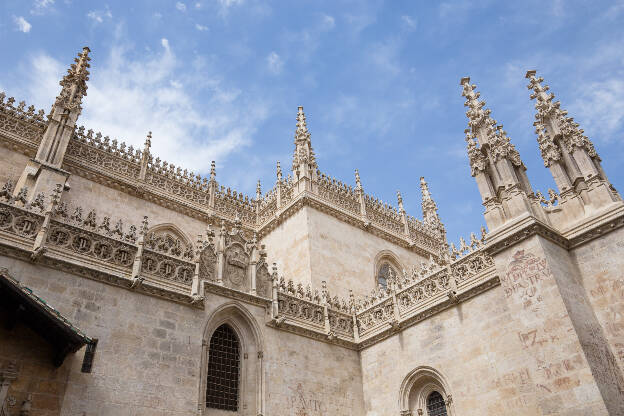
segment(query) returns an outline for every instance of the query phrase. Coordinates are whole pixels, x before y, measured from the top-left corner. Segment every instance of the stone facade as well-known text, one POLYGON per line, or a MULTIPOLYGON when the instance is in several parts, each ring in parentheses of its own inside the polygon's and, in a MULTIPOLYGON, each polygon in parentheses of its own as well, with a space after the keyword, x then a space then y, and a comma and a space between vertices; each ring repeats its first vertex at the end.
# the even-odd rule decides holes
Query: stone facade
POLYGON ((603 171, 597 151, 532 70, 526 73, 537 111, 535 124, 540 152, 559 189, 545 195, 531 188, 523 161, 504 131, 495 122, 468 78, 461 81, 469 122, 466 138, 470 166, 482 196, 488 229, 449 245, 432 193, 422 177, 422 221, 406 214, 400 193, 395 208, 365 193, 357 170, 353 187, 320 172, 302 106, 297 113, 291 174, 284 175, 278 163, 275 185, 251 198, 217 183, 214 161, 206 179, 161 160, 150 152, 151 133, 140 150, 76 125, 88 84, 89 50, 85 47, 61 82, 61 92, 48 115, 0 94, 0 179, 0 269, 57 310, 59 319, 80 328, 93 342, 59 362, 41 334, 28 328, 28 320, 2 332, 0 347, 0 415, 339 415, 424 415, 428 414, 467 415, 624 415, 624 282, 619 272, 624 256, 624 204, 603 171), (221 345, 217 333, 225 324, 235 340, 221 345), (233 403, 218 400, 231 395, 233 403))

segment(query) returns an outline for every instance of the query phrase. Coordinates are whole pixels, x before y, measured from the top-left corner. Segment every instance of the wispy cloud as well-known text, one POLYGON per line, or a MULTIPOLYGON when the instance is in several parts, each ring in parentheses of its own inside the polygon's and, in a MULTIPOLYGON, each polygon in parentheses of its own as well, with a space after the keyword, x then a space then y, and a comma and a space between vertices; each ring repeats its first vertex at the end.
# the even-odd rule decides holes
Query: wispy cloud
POLYGON ((14 16, 13 19, 14 23, 19 31, 26 33, 30 32, 32 25, 27 21, 26 21, 24 17, 20 16, 18 17, 14 16))
POLYGON ((88 18, 97 23, 103 23, 105 19, 111 19, 112 17, 112 13, 108 7, 107 6, 105 10, 93 10, 88 12, 87 15, 88 18))
POLYGON ((584 122, 582 126, 587 130, 587 134, 592 135, 597 135, 601 141, 606 142, 618 140, 622 140, 622 137, 614 137, 613 134, 624 127, 624 81, 619 77, 615 77, 603 81, 590 83, 584 86, 580 92, 582 95, 572 104, 579 116, 583 118, 584 122))
POLYGON ((266 58, 269 71, 274 74, 280 74, 283 68, 283 61, 281 57, 274 51, 272 51, 266 58))
POLYGON ((401 21, 404 27, 409 30, 415 30, 417 27, 417 23, 416 19, 412 17, 407 15, 403 15, 402 17, 401 15, 401 21))
MULTIPOLYGON (((266 106, 255 101, 241 91, 224 86, 218 76, 209 76, 207 69, 200 64, 187 67, 191 71, 181 72, 182 63, 178 60, 168 39, 160 40, 161 50, 142 57, 128 45, 120 43, 112 48, 109 56, 102 62, 92 62, 91 77, 87 96, 84 101, 84 110, 79 123, 111 137, 135 146, 141 146, 148 129, 153 132, 153 150, 155 155, 194 171, 204 171, 209 168, 209 160, 222 160, 233 151, 249 144, 257 124, 267 117, 266 106), (201 105, 197 98, 200 94, 202 99, 201 105)), ((58 82, 64 72, 64 65, 46 54, 40 53, 31 57, 29 66, 33 68, 30 75, 27 95, 31 96, 35 103, 47 108, 58 93, 58 82)))
POLYGON ((55 1, 53 0, 35 0, 33 7, 30 11, 31 14, 35 15, 39 15, 43 14, 47 11, 54 5, 55 1))
POLYGON ((208 27, 204 25, 199 24, 195 24, 195 28, 200 31, 207 31, 208 29, 208 27))
POLYGON ((322 27, 326 30, 330 30, 334 28, 335 26, 335 19, 333 16, 327 15, 323 15, 322 20, 322 27))
POLYGON ((176 6, 175 4, 176 9, 182 12, 185 12, 186 10, 186 4, 185 4, 181 2, 176 2, 176 6))

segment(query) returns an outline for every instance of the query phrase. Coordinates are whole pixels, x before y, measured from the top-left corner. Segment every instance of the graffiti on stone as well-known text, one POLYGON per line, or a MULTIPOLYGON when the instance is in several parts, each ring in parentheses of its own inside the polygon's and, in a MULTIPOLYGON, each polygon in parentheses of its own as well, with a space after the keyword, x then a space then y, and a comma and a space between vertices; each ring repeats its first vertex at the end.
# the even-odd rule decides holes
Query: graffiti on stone
POLYGON ((533 305, 542 301, 542 295, 540 289, 540 283, 551 275, 546 260, 538 257, 531 253, 525 252, 525 250, 518 250, 513 256, 501 281, 504 289, 505 296, 509 298, 513 297, 519 299, 522 303, 524 308, 528 308, 533 305))

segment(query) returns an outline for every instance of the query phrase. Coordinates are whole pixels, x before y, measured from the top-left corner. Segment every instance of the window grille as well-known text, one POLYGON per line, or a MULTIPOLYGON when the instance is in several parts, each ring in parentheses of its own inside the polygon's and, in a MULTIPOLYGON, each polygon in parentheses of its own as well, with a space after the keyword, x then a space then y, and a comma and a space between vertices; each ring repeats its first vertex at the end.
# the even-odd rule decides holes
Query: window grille
POLYGON ((447 416, 446 405, 444 399, 440 393, 435 391, 428 395, 427 402, 427 406, 428 416, 447 416))
POLYGON ((208 368, 206 398, 206 407, 211 408, 233 411, 238 411, 238 399, 239 379, 240 357, 239 340, 233 330, 228 325, 224 324, 217 328, 211 338, 209 348, 208 368))

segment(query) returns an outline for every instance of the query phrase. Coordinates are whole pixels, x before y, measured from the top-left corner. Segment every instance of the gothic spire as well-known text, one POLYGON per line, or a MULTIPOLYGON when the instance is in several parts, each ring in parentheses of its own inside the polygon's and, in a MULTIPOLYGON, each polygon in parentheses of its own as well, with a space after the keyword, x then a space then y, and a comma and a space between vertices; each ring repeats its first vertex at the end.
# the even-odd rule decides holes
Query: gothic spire
POLYGON ((298 110, 296 128, 294 138, 295 149, 293 156, 293 172, 295 172, 301 168, 307 168, 309 169, 302 169, 306 171, 310 169, 314 171, 317 167, 314 152, 311 145, 311 136, 307 128, 306 119, 302 106, 298 106, 298 110))
POLYGON ((599 206, 606 202, 620 200, 621 198, 608 179, 601 165, 601 160, 592 143, 572 117, 568 117, 568 111, 561 109, 560 101, 553 101, 556 96, 552 93, 548 93, 549 89, 548 85, 542 85, 543 77, 536 77, 536 70, 529 70, 525 76, 529 81, 527 88, 532 91, 530 98, 535 100, 535 107, 537 111, 534 124, 541 153, 545 166, 549 168, 562 197, 562 205, 568 204, 571 195, 580 195, 589 191, 589 198, 576 198, 577 202, 588 203, 599 206))
POLYGON ((535 105, 537 111, 535 124, 538 137, 538 141, 544 162, 547 167, 553 162, 561 159, 561 153, 559 148, 553 143, 556 136, 561 135, 562 139, 562 144, 571 152, 574 147, 584 149, 591 158, 596 158, 600 160, 596 152, 593 144, 572 117, 568 117, 568 112, 560 108, 561 103, 558 101, 553 102, 555 95, 552 93, 547 93, 549 86, 540 84, 544 81, 542 77, 536 77, 536 70, 531 70, 526 73, 525 77, 529 80, 528 89, 533 91, 529 98, 536 100, 535 105))
POLYGON ((446 231, 437 211, 437 206, 430 193, 427 182, 426 182, 424 177, 420 177, 420 183, 422 199, 422 205, 423 219, 424 223, 429 225, 437 231, 446 245, 446 231))
POLYGON ((422 203, 423 219, 427 222, 431 223, 440 221, 437 212, 437 206, 430 193, 427 182, 426 182, 424 177, 420 177, 420 183, 422 198, 422 203))
MULTIPOLYGON (((470 83, 470 77, 463 77, 460 82, 462 89, 462 94, 466 99, 464 106, 467 107, 468 127, 465 131, 466 135, 467 149, 472 175, 476 181, 486 210, 484 214, 489 228, 494 229, 512 219, 531 212, 531 205, 528 198, 532 193, 531 185, 526 174, 526 168, 523 163, 518 152, 503 129, 491 116, 491 110, 485 108, 485 101, 479 101, 480 93, 476 91, 476 85, 470 83)), ((425 210, 425 201, 423 197, 423 210, 425 210)), ((435 205, 428 203, 431 207, 435 205)))
POLYGON ((491 109, 485 109, 485 101, 479 101, 480 93, 476 91, 476 84, 470 84, 470 77, 465 77, 461 79, 461 84, 463 88, 462 95, 467 98, 464 106, 468 107, 466 114, 470 122, 468 122, 470 138, 476 138, 480 146, 488 145, 494 162, 504 158, 509 160, 515 166, 522 166, 523 164, 519 154, 512 143, 504 130, 502 125, 498 125, 496 121, 491 116, 491 109))
POLYGON ((90 51, 89 47, 84 47, 81 53, 74 59, 75 63, 71 65, 66 74, 60 82, 62 89, 53 106, 64 109, 71 111, 76 109, 79 115, 81 111, 82 98, 87 95, 87 82, 89 78, 89 73, 88 69, 90 66, 89 62, 91 59, 88 55, 90 51))

